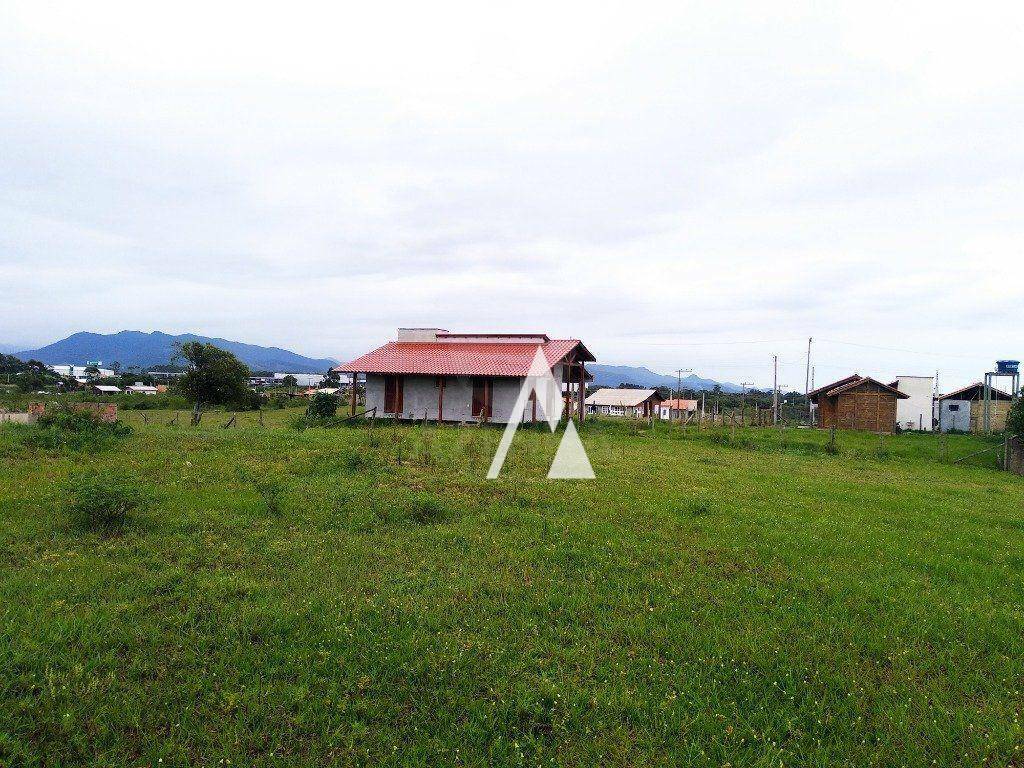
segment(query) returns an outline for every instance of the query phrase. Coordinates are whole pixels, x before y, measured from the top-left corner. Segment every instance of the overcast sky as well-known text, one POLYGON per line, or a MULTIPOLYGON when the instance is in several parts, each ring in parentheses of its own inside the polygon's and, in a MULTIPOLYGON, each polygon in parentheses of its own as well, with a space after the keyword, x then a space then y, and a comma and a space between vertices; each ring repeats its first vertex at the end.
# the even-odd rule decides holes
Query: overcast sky
POLYGON ((75 3, 66 5, 0 4, 0 342, 35 347, 79 330, 196 332, 345 359, 392 338, 397 326, 439 326, 462 331, 539 331, 582 338, 602 362, 646 365, 662 373, 682 367, 725 380, 771 383, 771 354, 782 358, 781 383, 803 389, 805 339, 813 334, 818 384, 855 371, 883 376, 943 371, 942 389, 977 379, 999 357, 1024 357, 1024 52, 1024 14, 1019 3, 938 13, 935 4, 792 4, 514 3, 499 12, 489 3, 277 5, 274 14, 221 4, 75 3))

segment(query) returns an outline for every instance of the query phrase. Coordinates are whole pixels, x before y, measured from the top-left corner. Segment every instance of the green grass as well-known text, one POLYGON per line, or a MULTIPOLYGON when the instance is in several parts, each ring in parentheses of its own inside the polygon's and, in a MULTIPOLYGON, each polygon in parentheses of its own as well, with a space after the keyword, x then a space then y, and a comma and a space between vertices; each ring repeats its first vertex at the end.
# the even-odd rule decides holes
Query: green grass
POLYGON ((116 446, 92 451, 46 451, 24 444, 22 429, 0 430, 0 765, 537 765, 1020 765, 1024 645, 1024 480, 994 470, 993 452, 954 466, 952 460, 996 443, 950 435, 944 452, 935 436, 839 434, 836 456, 826 452, 827 433, 794 430, 703 431, 588 422, 581 431, 598 479, 555 483, 544 479, 558 439, 539 431, 520 432, 500 480, 483 480, 500 432, 493 429, 358 427, 293 431, 291 410, 240 416, 241 429, 220 429, 227 414, 210 415, 199 428, 169 427, 160 413, 130 414, 134 432, 116 446), (62 513, 67 478, 86 471, 113 472, 149 490, 149 502, 118 535, 82 532, 62 513))

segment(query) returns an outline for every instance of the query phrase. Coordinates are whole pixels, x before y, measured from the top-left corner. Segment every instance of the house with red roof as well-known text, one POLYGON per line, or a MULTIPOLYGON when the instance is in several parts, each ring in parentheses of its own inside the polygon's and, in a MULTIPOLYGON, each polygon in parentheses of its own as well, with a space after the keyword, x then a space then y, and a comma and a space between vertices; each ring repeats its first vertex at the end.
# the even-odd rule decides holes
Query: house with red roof
MULTIPOLYGON (((586 363, 596 359, 579 339, 553 339, 542 333, 453 333, 439 328, 401 328, 396 339, 333 370, 352 375, 354 383, 363 377, 365 392, 365 412, 388 418, 445 422, 485 422, 506 423, 512 418, 514 405, 539 347, 557 383, 562 382, 568 416, 583 419, 586 381, 592 379, 586 372, 586 363)), ((525 421, 532 422, 545 417, 532 397, 523 416, 525 421)))

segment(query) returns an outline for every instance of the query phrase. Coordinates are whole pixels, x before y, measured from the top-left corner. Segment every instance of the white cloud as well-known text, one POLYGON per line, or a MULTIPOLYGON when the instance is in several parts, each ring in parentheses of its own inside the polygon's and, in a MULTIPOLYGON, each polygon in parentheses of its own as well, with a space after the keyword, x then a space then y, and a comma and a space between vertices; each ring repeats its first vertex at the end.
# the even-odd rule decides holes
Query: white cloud
POLYGON ((946 11, 931 5, 713 4, 521 4, 502 11, 480 3, 282 7, 266 12, 249 5, 21 4, 0 10, 0 275, 9 289, 0 308, 0 340, 45 342, 77 329, 196 331, 342 358, 377 343, 403 324, 486 330, 521 329, 582 336, 602 360, 767 382, 771 353, 782 356, 785 383, 803 383, 802 353, 807 335, 913 351, 893 352, 822 341, 816 352, 821 378, 852 368, 884 376, 943 368, 950 384, 970 381, 995 358, 1024 352, 1024 331, 1013 320, 1022 298, 1019 201, 1024 191, 1024 73, 1019 46, 1023 12, 1015 5, 946 11))

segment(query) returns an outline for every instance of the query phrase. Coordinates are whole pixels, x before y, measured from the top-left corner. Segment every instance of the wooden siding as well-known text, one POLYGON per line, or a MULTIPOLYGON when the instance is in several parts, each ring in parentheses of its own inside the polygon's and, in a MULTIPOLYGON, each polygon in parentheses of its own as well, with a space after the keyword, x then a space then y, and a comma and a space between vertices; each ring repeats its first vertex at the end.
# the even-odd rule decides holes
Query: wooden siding
POLYGON ((896 421, 897 397, 892 393, 871 382, 866 382, 856 387, 833 397, 821 396, 819 403, 820 420, 821 427, 889 433, 894 432, 896 421))

